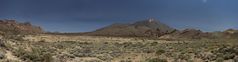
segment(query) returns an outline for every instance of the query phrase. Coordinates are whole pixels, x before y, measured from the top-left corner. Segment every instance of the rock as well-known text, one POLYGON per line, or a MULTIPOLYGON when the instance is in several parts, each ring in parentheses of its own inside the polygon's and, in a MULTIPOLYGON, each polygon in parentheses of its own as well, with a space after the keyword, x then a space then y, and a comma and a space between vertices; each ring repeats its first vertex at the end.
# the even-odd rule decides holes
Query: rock
POLYGON ((0 47, 6 47, 6 46, 3 40, 1 38, 0 40, 0 47))
POLYGON ((0 52, 0 59, 4 59, 5 55, 3 52, 0 52))
POLYGON ((233 62, 238 62, 238 56, 237 56, 233 59, 235 61, 233 62))

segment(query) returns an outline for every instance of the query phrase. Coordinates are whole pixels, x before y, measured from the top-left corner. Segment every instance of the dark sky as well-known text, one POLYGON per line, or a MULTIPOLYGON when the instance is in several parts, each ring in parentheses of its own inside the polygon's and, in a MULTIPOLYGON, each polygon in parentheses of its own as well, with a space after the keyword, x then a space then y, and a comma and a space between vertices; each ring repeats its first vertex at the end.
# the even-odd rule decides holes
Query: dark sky
POLYGON ((224 30, 230 28, 238 29, 238 0, 0 0, 0 19, 15 19, 22 22, 29 21, 36 25, 40 25, 47 31, 73 32, 81 32, 90 31, 109 25, 113 23, 131 23, 139 20, 143 20, 149 18, 155 18, 166 24, 170 26, 178 29, 191 28, 195 28, 200 29, 206 31, 219 31, 224 30))

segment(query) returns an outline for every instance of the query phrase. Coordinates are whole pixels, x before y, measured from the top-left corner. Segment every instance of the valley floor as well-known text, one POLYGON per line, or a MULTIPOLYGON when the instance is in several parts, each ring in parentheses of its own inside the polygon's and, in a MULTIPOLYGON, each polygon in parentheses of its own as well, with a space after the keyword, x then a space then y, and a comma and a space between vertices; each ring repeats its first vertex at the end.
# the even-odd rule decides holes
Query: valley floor
POLYGON ((237 40, 230 39, 228 40, 214 40, 205 39, 201 40, 185 41, 176 41, 156 40, 152 40, 137 38, 132 38, 110 37, 87 36, 73 36, 53 35, 31 35, 27 36, 23 36, 16 39, 4 39, 1 44, 1 52, 5 53, 5 57, 0 60, 0 62, 238 62, 238 44, 237 40))

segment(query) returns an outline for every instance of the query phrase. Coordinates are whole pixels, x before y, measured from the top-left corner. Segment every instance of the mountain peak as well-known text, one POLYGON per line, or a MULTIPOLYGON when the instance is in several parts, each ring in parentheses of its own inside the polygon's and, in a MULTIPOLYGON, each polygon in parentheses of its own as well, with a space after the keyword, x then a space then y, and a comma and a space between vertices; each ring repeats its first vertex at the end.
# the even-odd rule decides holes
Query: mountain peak
POLYGON ((155 19, 153 18, 149 18, 149 20, 147 20, 151 23, 155 21, 155 19))
POLYGON ((151 18, 144 20, 135 22, 135 23, 132 24, 134 25, 144 25, 157 24, 159 23, 159 21, 153 18, 151 18))

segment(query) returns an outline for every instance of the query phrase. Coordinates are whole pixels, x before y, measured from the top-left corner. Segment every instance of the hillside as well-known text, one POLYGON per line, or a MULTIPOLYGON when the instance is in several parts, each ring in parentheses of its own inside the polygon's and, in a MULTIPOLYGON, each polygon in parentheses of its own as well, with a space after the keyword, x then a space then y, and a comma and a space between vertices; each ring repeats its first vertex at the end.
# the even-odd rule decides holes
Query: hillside
POLYGON ((41 30, 41 27, 32 25, 32 24, 28 22, 22 23, 18 22, 14 20, 0 20, 0 33, 3 34, 34 34, 43 33, 44 32, 42 28, 41 30))

